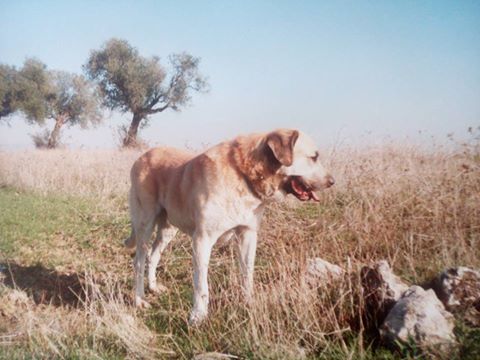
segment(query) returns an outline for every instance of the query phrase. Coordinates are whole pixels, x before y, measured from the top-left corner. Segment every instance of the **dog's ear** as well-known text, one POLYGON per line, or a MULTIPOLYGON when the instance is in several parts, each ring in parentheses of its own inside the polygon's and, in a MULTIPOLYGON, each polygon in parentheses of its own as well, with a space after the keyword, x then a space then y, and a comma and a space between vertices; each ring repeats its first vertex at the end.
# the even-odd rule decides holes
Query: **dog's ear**
POLYGON ((290 166, 293 162, 293 151, 294 147, 300 133, 296 130, 277 130, 267 135, 266 141, 266 145, 271 151, 276 160, 281 164, 285 166, 290 166))

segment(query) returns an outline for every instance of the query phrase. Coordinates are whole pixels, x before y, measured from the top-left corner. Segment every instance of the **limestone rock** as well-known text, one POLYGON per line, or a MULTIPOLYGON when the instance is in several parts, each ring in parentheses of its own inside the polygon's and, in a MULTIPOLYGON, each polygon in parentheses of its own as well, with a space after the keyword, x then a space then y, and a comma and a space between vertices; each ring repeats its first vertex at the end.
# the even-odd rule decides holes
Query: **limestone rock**
POLYGON ((398 301, 389 313, 380 329, 380 336, 386 341, 392 343, 399 341, 405 343, 413 340, 419 347, 431 347, 435 346, 436 349, 441 349, 445 351, 452 348, 456 343, 455 337, 453 333, 454 323, 454 316, 446 310, 435 294, 433 290, 425 290, 418 286, 411 286, 398 301))
POLYGON ((31 300, 25 292, 20 290, 14 289, 12 289, 12 290, 8 292, 6 296, 6 300, 11 302, 12 303, 17 306, 29 305, 33 303, 31 300))
POLYGON ((15 319, 18 315, 22 313, 27 309, 34 305, 33 300, 23 291, 15 289, 11 289, 0 285, 0 322, 2 321, 1 317, 5 317, 7 319, 15 319))
POLYGON ((480 271, 471 269, 466 267, 448 268, 440 274, 434 282, 433 288, 439 298, 449 311, 463 313, 467 321, 476 326, 480 326, 480 271))
POLYGON ((319 286, 327 284, 334 280, 340 279, 343 275, 344 271, 341 267, 334 264, 328 262, 320 258, 313 258, 307 260, 307 265, 305 273, 305 280, 308 285, 313 286, 319 286))
POLYGON ((361 270, 362 285, 367 312, 374 320, 377 324, 381 323, 389 311, 408 288, 408 285, 395 275, 386 260, 381 260, 372 265, 363 267, 361 270))
POLYGON ((207 352, 209 353, 204 353, 195 355, 192 360, 221 360, 238 359, 238 357, 233 355, 220 353, 216 352, 207 352))

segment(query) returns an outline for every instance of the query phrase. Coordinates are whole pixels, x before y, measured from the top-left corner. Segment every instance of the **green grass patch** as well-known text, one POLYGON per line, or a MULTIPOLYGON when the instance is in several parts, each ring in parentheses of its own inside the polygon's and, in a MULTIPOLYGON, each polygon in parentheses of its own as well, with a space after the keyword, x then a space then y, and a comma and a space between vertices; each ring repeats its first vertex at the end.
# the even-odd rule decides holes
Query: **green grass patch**
MULTIPOLYGON (((121 216, 112 216, 98 209, 94 200, 73 197, 48 195, 44 196, 34 193, 18 191, 12 188, 1 188, 0 193, 0 244, 0 254, 7 259, 27 263, 41 262, 46 266, 66 265, 72 263, 72 259, 78 260, 78 254, 94 251, 99 243, 110 241, 112 245, 121 243, 121 239, 128 233, 128 219, 126 213, 121 216)), ((101 257, 96 257, 98 261, 101 257)))

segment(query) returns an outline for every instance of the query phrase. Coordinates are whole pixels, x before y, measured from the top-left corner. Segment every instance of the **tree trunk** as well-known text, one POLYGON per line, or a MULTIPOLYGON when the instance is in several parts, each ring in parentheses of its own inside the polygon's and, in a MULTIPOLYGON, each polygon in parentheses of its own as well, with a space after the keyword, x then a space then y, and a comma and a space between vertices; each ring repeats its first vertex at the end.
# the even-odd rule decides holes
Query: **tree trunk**
POLYGON ((135 147, 137 144, 137 138, 138 128, 143 117, 141 114, 138 114, 134 113, 133 118, 128 131, 123 141, 123 146, 126 147, 135 147))
POLYGON ((59 144, 59 139, 61 127, 62 127, 65 121, 65 117, 63 116, 58 116, 55 120, 55 124, 54 128, 51 133, 48 142, 47 147, 50 149, 56 148, 59 144))

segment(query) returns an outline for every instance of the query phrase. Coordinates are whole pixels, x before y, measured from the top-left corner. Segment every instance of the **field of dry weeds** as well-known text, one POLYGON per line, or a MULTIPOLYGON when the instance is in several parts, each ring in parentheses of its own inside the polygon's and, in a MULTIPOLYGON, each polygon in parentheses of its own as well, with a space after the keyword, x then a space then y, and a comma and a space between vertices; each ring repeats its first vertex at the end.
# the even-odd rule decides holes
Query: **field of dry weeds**
MULTIPOLYGON (((131 254, 121 246, 129 231, 127 197, 129 168, 139 153, 134 151, 103 151, 71 150, 0 152, 0 358, 166 358, 189 358, 198 353, 216 351, 246 358, 396 359, 418 357, 415 349, 390 350, 382 346, 364 315, 359 269, 373 260, 387 259, 397 274, 410 283, 425 283, 445 267, 461 265, 480 268, 480 156, 478 144, 460 145, 450 148, 390 144, 360 149, 344 148, 326 152, 324 161, 337 179, 336 185, 324 193, 319 204, 299 204, 294 201, 269 206, 261 231, 255 273, 255 301, 250 307, 241 302, 237 264, 232 247, 228 244, 215 248, 210 268, 211 318, 199 328, 190 328, 187 323, 191 300, 191 244, 181 233, 166 251, 159 270, 159 277, 169 290, 161 296, 149 295, 153 309, 138 312, 129 304, 132 279, 131 254), (344 279, 335 285, 314 289, 305 286, 302 276, 308 258, 318 256, 347 269, 344 279)), ((479 356, 480 332, 459 321, 456 330, 460 345, 456 358, 473 358, 479 356)))

